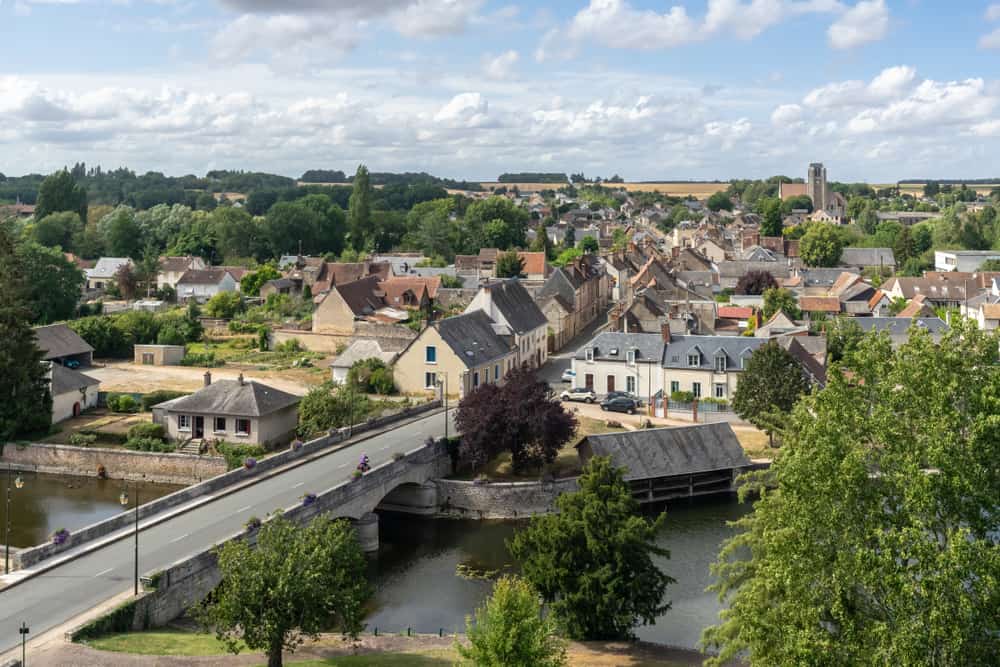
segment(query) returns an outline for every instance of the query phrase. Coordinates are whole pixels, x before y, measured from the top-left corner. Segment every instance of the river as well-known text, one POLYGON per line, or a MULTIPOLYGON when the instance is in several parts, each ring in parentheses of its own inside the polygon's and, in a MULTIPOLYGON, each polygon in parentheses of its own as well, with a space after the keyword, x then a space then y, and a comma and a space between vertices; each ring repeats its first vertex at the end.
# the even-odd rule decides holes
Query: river
MULTIPOLYGON (((373 609, 367 620, 369 629, 379 628, 379 632, 400 632, 411 626, 414 632, 464 631, 465 617, 480 605, 491 589, 490 581, 460 576, 455 571, 461 563, 477 570, 515 571, 503 543, 520 527, 517 522, 434 519, 380 513, 380 551, 371 565, 376 588, 373 609)), ((749 511, 749 505, 741 505, 730 497, 674 503, 667 507, 668 518, 657 539, 658 544, 670 550, 671 558, 660 563, 664 571, 678 581, 666 591, 672 607, 651 626, 640 627, 636 632, 640 639, 687 648, 696 648, 702 629, 715 623, 720 606, 714 594, 704 591, 711 581, 708 565, 715 561, 721 542, 733 531, 725 525, 749 511)))
MULTIPOLYGON (((118 480, 105 480, 89 477, 50 475, 27 472, 22 474, 24 485, 22 489, 12 488, 10 495, 10 546, 15 547, 30 547, 46 542, 52 533, 62 528, 73 531, 122 512, 118 499, 124 484, 118 480)), ((134 503, 134 489, 138 488, 141 503, 146 503, 183 487, 173 485, 142 483, 129 483, 129 493, 134 503)), ((0 522, 7 491, 7 471, 0 469, 0 522)))

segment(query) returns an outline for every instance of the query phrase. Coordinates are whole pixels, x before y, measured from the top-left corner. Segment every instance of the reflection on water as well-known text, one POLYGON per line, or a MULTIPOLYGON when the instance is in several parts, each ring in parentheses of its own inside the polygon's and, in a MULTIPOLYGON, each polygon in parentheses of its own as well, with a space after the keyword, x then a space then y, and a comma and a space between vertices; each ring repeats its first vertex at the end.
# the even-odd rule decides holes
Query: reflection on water
MULTIPOLYGON (((10 494, 10 543, 12 547, 31 547, 47 541, 52 533, 61 528, 73 531, 112 516, 123 511, 118 499, 124 482, 85 477, 51 475, 26 472, 21 474, 24 481, 24 488, 12 488, 10 494)), ((138 488, 141 503, 146 503, 183 487, 173 485, 139 483, 138 488)), ((8 475, 6 470, 0 470, 0 518, 2 514, 7 492, 8 475)), ((129 483, 129 494, 134 498, 135 484, 129 483)))
MULTIPOLYGON (((504 543, 518 528, 519 522, 479 521, 436 519, 380 513, 380 551, 371 565, 376 591, 373 611, 368 619, 369 626, 388 632, 404 631, 408 626, 419 632, 464 631, 465 616, 472 613, 491 590, 490 581, 467 575, 490 571, 514 571, 504 543), (464 576, 455 572, 461 564, 464 576)), ((722 541, 731 531, 725 524, 749 512, 749 506, 738 504, 731 496, 671 504, 667 509, 668 518, 657 542, 671 551, 671 559, 663 561, 663 567, 678 583, 669 586, 667 596, 673 606, 655 625, 637 629, 640 639, 690 648, 695 648, 703 628, 715 622, 720 607, 713 593, 704 592, 711 580, 708 567, 715 559, 722 541)))

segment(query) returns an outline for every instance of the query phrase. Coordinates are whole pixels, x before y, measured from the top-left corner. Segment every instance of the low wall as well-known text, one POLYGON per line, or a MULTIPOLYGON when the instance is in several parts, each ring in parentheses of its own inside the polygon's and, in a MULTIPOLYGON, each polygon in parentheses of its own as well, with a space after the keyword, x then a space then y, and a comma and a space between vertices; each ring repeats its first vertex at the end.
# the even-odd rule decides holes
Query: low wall
POLYGON ((495 483, 482 484, 474 482, 438 479, 432 480, 437 489, 438 496, 439 516, 484 519, 513 519, 555 512, 555 499, 561 494, 578 490, 577 478, 569 478, 545 482, 495 483))
POLYGON ((97 475, 98 467, 103 465, 109 478, 185 485, 194 484, 227 472, 227 467, 224 458, 172 453, 155 453, 118 449, 91 448, 57 444, 32 443, 24 446, 9 444, 5 447, 0 462, 3 467, 47 473, 93 477, 97 475))
MULTIPOLYGON (((329 434, 308 442, 297 450, 288 450, 263 459, 251 470, 240 468, 221 474, 143 505, 139 509, 139 519, 145 519, 242 481, 261 476, 288 463, 311 455, 352 436, 427 412, 441 406, 440 401, 433 401, 354 426, 352 433, 346 428, 333 431, 329 434)), ((75 531, 60 545, 49 543, 25 549, 19 555, 19 567, 24 568, 30 567, 43 560, 114 532, 131 524, 135 514, 127 512, 75 531)), ((4 455, 0 460, 0 468, 9 462, 5 454, 15 448, 9 444, 4 450, 4 455)))

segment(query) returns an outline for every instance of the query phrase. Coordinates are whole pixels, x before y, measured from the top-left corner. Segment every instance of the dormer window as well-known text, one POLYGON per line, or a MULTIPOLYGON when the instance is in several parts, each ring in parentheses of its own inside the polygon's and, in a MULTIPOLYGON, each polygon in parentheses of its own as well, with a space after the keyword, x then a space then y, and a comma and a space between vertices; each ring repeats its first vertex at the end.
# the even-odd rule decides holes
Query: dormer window
POLYGON ((594 360, 595 352, 595 348, 587 348, 586 351, 586 361, 591 362, 594 360))
POLYGON ((688 354, 688 367, 697 367, 701 365, 701 361, 700 354, 696 352, 688 354))
POLYGON ((610 357, 611 356, 618 356, 619 351, 618 348, 611 348, 609 352, 610 357))
POLYGON ((723 373, 727 370, 727 359, 725 353, 718 353, 715 358, 715 368, 716 372, 723 373))
POLYGON ((635 350, 626 350, 626 360, 627 364, 634 364, 635 362, 636 354, 635 350))

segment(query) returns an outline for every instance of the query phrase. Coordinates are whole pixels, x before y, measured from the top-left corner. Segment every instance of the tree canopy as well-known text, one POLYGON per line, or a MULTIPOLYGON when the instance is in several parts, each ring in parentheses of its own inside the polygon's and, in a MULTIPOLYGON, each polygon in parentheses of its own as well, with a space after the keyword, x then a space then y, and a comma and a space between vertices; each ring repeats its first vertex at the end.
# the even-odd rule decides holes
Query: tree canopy
POLYGON ((774 433, 802 395, 809 391, 809 384, 805 378, 802 367, 792 356, 775 341, 769 341, 752 353, 744 368, 732 400, 733 409, 740 416, 766 432, 772 442, 774 433))
POLYGON ((771 273, 763 270, 751 270, 742 275, 737 282, 735 289, 735 293, 745 295, 762 295, 766 290, 778 287, 778 283, 771 273))
POLYGON ((80 185, 69 171, 64 169, 47 176, 39 188, 35 212, 36 219, 41 220, 53 213, 67 211, 76 213, 81 220, 85 220, 87 216, 88 199, 86 190, 80 185))
POLYGON ((811 225, 809 229, 800 240, 799 251, 801 259, 808 267, 833 267, 839 263, 843 248, 843 240, 831 224, 820 223, 811 225))
POLYGON ((498 255, 495 271, 497 278, 513 278, 524 277, 524 269, 525 263, 516 250, 511 250, 498 255))
POLYGON ((762 313, 765 319, 771 318, 776 312, 781 311, 792 320, 801 319, 801 312, 795 294, 786 288, 775 287, 766 289, 763 293, 763 304, 762 313))
POLYGON ((752 477, 740 494, 760 493, 753 512, 738 521, 738 533, 726 542, 712 571, 719 579, 714 588, 726 605, 718 625, 704 632, 703 642, 720 653, 708 662, 718 665, 735 658, 768 665, 816 664, 959 665, 992 664, 1000 653, 997 614, 1000 604, 1000 554, 995 540, 1000 528, 1000 454, 998 341, 996 333, 980 331, 974 323, 956 319, 937 345, 926 330, 911 326, 909 339, 894 352, 888 336, 868 334, 852 356, 850 375, 831 369, 825 389, 804 398, 795 406, 784 434, 785 446, 768 473, 752 477))

